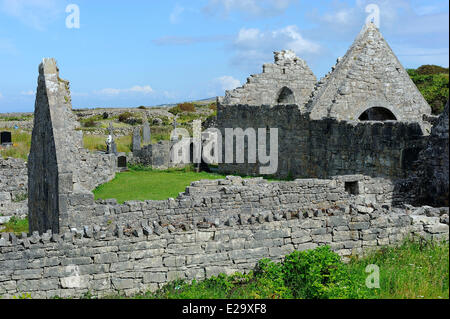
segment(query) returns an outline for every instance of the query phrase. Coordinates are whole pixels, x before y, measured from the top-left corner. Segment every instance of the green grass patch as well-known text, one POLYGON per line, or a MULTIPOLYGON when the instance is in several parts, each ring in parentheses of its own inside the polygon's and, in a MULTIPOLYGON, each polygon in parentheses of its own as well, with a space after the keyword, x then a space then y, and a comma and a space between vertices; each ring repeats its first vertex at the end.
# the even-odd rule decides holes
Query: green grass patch
MULTIPOLYGON (((92 151, 106 151, 106 143, 107 135, 87 135, 87 134, 83 136, 83 143, 85 148, 92 151)), ((115 138, 115 140, 117 147, 118 152, 124 152, 126 153, 131 152, 131 146, 132 140, 131 136, 123 136, 115 138)))
POLYGON ((189 186, 191 182, 208 179, 212 180, 226 178, 223 175, 213 174, 202 172, 198 173, 187 170, 176 170, 160 171, 148 169, 144 170, 131 169, 130 171, 116 174, 116 176, 111 182, 101 185, 94 191, 95 199, 105 199, 116 198, 119 204, 129 200, 164 200, 170 198, 175 198, 189 186))
MULTIPOLYGON (((188 282, 179 280, 170 283, 155 292, 135 296, 134 299, 449 299, 449 244, 413 240, 407 240, 401 246, 381 248, 365 257, 352 259, 349 263, 343 263, 338 255, 325 246, 302 252, 295 252, 287 256, 283 262, 276 263, 266 259, 261 260, 255 270, 247 274, 236 273, 228 276, 223 274, 201 281, 188 282), (380 272, 380 288, 368 288, 365 281, 369 275, 366 271, 367 265, 378 265, 380 272)), ((111 296, 110 298, 125 298, 120 296, 111 296)))
POLYGON ((0 148, 0 153, 3 158, 9 158, 7 157, 16 158, 21 158, 27 160, 31 145, 31 134, 28 132, 20 130, 16 130, 7 128, 6 129, 2 128, 1 131, 8 131, 12 133, 12 137, 13 145, 10 147, 3 149, 0 148))
POLYGON ((0 231, 0 232, 9 233, 14 233, 19 234, 23 232, 28 233, 29 229, 29 227, 28 218, 22 219, 20 219, 15 216, 13 216, 7 223, 2 225, 6 228, 0 231))

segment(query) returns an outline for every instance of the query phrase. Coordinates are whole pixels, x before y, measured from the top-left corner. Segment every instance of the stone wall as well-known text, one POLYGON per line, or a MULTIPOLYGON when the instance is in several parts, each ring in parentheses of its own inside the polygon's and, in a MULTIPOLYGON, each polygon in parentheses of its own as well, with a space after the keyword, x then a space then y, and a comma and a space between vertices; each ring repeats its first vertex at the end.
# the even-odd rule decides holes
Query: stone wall
POLYGON ((260 258, 268 258, 277 261, 295 250, 312 249, 321 245, 328 245, 342 256, 348 256, 381 246, 396 244, 407 236, 416 234, 434 240, 448 239, 448 209, 423 208, 413 210, 389 209, 375 205, 360 205, 356 204, 342 205, 327 209, 303 210, 297 214, 279 215, 268 213, 257 218, 244 215, 234 224, 183 230, 164 225, 129 227, 86 227, 82 233, 70 232, 60 235, 48 232, 40 236, 37 232, 30 236, 23 235, 19 238, 12 234, 3 234, 0 238, 0 297, 9 298, 29 292, 33 298, 70 297, 80 297, 88 291, 96 297, 119 293, 129 295, 154 290, 175 279, 199 280, 221 273, 246 272, 253 269, 260 258))
POLYGON ((270 214, 274 216, 296 215, 306 209, 325 209, 339 205, 344 205, 350 201, 357 200, 360 204, 373 203, 390 206, 403 201, 402 196, 394 192, 396 186, 388 180, 378 178, 374 179, 358 175, 353 176, 342 176, 327 180, 310 179, 296 180, 292 182, 268 182, 262 178, 250 179, 243 179, 239 177, 231 176, 224 180, 209 180, 194 182, 182 193, 175 199, 156 201, 128 201, 119 205, 115 199, 107 199, 95 201, 91 193, 71 194, 68 201, 70 211, 68 224, 60 228, 61 235, 68 231, 83 232, 84 227, 95 225, 112 229, 117 225, 125 227, 138 227, 143 223, 154 228, 155 224, 169 226, 173 229, 184 230, 190 230, 198 228, 209 228, 213 226, 234 225, 242 218, 265 218, 270 214), (349 182, 356 185, 357 191, 356 196, 348 187, 349 182))
POLYGON ((247 79, 247 83, 241 87, 230 91, 226 91, 225 96, 220 102, 229 105, 238 104, 261 105, 288 104, 296 104, 303 106, 307 102, 316 82, 316 78, 304 60, 296 57, 294 52, 290 51, 283 51, 279 52, 275 52, 275 64, 264 64, 262 74, 253 75, 247 79))
MULTIPOLYGON (((311 120, 308 115, 301 112, 296 105, 280 106, 258 106, 236 105, 230 106, 218 105, 218 124, 223 136, 223 148, 225 144, 225 128, 252 128, 256 130, 260 128, 278 128, 278 170, 274 175, 278 177, 311 178, 327 178, 338 175, 350 175, 359 174, 375 177, 382 177, 390 179, 404 178, 409 175, 409 170, 418 156, 419 151, 425 147, 426 142, 419 124, 392 121, 380 122, 341 122, 333 119, 311 120)), ((243 175, 260 175, 260 164, 247 163, 247 142, 245 148, 246 159, 244 164, 228 163, 219 164, 219 171, 226 173, 233 173, 243 175)))
POLYGON ((2 215, 5 222, 7 218, 4 216, 12 216, 16 215, 22 217, 27 215, 27 203, 26 199, 27 193, 27 169, 26 162, 20 159, 14 159, 12 158, 4 159, 0 156, 0 224, 2 224, 2 215))
POLYGON ((448 102, 443 112, 440 116, 433 127, 430 135, 427 139, 426 147, 418 155, 418 160, 414 165, 414 172, 401 186, 400 191, 404 193, 410 193, 412 198, 411 202, 416 205, 449 206, 449 106, 448 102))

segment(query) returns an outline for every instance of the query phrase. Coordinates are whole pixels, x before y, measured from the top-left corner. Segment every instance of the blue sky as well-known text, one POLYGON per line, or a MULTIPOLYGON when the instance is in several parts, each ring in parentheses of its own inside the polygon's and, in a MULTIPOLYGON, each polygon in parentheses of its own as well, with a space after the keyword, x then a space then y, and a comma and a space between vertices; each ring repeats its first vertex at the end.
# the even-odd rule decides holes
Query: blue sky
POLYGON ((449 6, 447 0, 350 0, 346 1, 306 0, 181 0, 174 1, 137 0, 0 0, 0 112, 33 111, 36 86, 38 65, 44 57, 56 57, 61 71, 61 77, 70 81, 74 108, 97 107, 125 107, 148 106, 223 95, 225 89, 231 89, 244 84, 248 75, 261 72, 263 63, 273 62, 273 50, 292 49, 306 61, 318 78, 324 76, 335 63, 337 57, 344 55, 363 25, 368 14, 365 10, 368 4, 377 4, 380 9, 380 30, 405 67, 414 68, 424 64, 435 64, 448 67, 449 55, 449 6), (68 4, 76 4, 80 11, 80 28, 66 28, 66 20, 70 13, 65 13, 68 4))

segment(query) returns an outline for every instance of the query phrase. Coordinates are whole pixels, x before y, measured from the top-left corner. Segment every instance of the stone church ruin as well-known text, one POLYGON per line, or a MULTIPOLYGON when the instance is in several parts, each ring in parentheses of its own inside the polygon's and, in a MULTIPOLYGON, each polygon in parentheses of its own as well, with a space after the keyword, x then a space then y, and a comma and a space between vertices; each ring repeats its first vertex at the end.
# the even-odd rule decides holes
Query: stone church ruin
MULTIPOLYGON (((262 74, 251 77, 243 87, 226 93, 218 105, 217 128, 279 128, 279 167, 276 175, 290 180, 270 182, 260 177, 245 179, 237 176, 193 182, 178 197, 165 200, 130 201, 120 204, 115 199, 95 200, 91 189, 112 179, 125 159, 115 154, 91 153, 83 148, 77 122, 72 115, 69 82, 61 79, 55 60, 46 58, 40 63, 31 150, 27 165, 11 160, 0 159, 0 199, 8 205, 14 193, 28 191, 29 234, 0 233, 0 296, 8 299, 27 292, 34 298, 79 297, 88 292, 95 296, 104 296, 116 293, 131 295, 157 289, 175 279, 200 280, 222 273, 249 272, 262 257, 279 261, 289 253, 328 245, 344 258, 382 246, 398 244, 407 236, 416 235, 432 240, 448 239, 448 196, 449 139, 448 103, 441 117, 431 117, 429 108, 376 28, 371 25, 365 27, 344 58, 340 59, 334 70, 318 83, 305 62, 289 51, 276 52, 274 64, 264 65, 262 74)), ((257 175, 257 165, 245 163, 220 164, 219 170, 233 174, 257 175)), ((171 145, 146 145, 142 147, 136 137, 136 154, 144 152, 148 158, 168 151, 171 145)))

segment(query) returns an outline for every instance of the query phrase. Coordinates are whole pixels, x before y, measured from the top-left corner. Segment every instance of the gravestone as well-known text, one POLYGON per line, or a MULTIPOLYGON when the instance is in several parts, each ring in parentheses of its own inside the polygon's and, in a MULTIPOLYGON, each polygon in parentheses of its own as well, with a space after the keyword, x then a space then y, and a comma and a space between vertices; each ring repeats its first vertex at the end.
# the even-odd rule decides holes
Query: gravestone
POLYGON ((7 131, 5 131, 0 133, 0 144, 3 145, 8 145, 12 144, 12 139, 11 132, 7 131))
POLYGON ((127 160, 126 156, 119 156, 118 159, 117 164, 118 162, 118 167, 121 168, 126 168, 127 166, 127 160))
POLYGON ((109 133, 108 139, 106 140, 107 148, 107 154, 113 154, 117 155, 117 146, 114 140, 114 136, 113 131, 114 131, 111 121, 108 129, 109 133))
POLYGON ((148 120, 146 120, 144 121, 143 130, 143 141, 144 145, 147 145, 151 143, 151 131, 150 126, 148 120))
POLYGON ((140 151, 141 149, 141 142, 140 127, 136 127, 133 132, 132 145, 132 151, 140 151))

